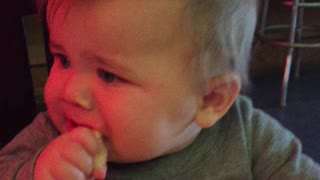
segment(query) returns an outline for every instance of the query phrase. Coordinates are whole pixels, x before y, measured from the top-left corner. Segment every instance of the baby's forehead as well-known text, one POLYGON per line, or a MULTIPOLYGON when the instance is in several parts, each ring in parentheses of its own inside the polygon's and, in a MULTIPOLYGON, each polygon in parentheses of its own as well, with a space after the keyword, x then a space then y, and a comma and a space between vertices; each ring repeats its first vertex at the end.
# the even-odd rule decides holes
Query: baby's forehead
MULTIPOLYGON (((138 13, 138 16, 140 11, 142 15, 143 14, 154 14, 154 15, 158 14, 163 16, 167 14, 171 14, 179 9, 185 8, 187 0, 174 0, 176 1, 168 0, 163 0, 159 1, 151 0, 152 1, 144 0, 135 1, 129 0, 36 0, 39 1, 45 1, 47 2, 46 6, 46 10, 52 12, 56 12, 58 9, 65 8, 69 10, 80 7, 84 8, 83 10, 95 9, 95 10, 108 8, 108 10, 114 10, 123 13, 121 14, 126 14, 132 12, 138 13)), ((109 13, 107 10, 105 13, 109 13)))
POLYGON ((168 44, 178 41, 182 41, 182 35, 187 32, 187 28, 182 27, 184 22, 183 15, 183 3, 173 3, 169 0, 157 1, 142 0, 136 1, 127 0, 111 1, 106 1, 96 0, 90 1, 80 0, 59 0, 55 1, 51 0, 48 6, 48 21, 49 29, 55 31, 51 33, 59 33, 65 36, 70 36, 76 33, 81 37, 89 36, 97 41, 103 41, 107 44, 111 42, 118 44, 121 46, 132 43, 131 46, 141 46, 141 48, 153 47, 156 42, 158 46, 168 46, 168 44), (70 31, 72 28, 74 30, 71 34, 67 34, 66 30, 70 31))
POLYGON ((182 11, 183 7, 177 3, 172 8, 169 3, 164 0, 163 2, 142 0, 133 2, 128 0, 110 1, 95 1, 89 2, 90 6, 77 1, 65 0, 67 1, 61 1, 61 5, 51 5, 52 9, 57 8, 56 14, 51 15, 54 11, 48 12, 50 39, 57 44, 62 45, 66 52, 78 53, 79 52, 84 53, 89 52, 92 54, 97 54, 101 57, 107 52, 109 56, 124 59, 124 57, 129 57, 134 60, 148 55, 151 60, 156 56, 163 57, 167 54, 174 54, 176 59, 187 53, 191 52, 190 47, 192 45, 190 36, 187 28, 182 28, 182 13, 177 11, 182 11), (74 3, 71 8, 70 2, 74 3))
POLYGON ((50 24, 53 21, 60 21, 62 22, 69 18, 80 18, 84 21, 88 21, 88 16, 94 17, 95 24, 100 23, 99 19, 103 19, 110 24, 111 23, 117 22, 125 28, 136 27, 140 26, 144 29, 149 29, 147 28, 158 26, 163 29, 169 26, 175 25, 177 29, 182 27, 181 26, 184 21, 184 5, 183 1, 172 1, 166 0, 158 1, 138 0, 140 1, 122 0, 113 1, 91 0, 50 0, 47 7, 47 19, 50 24))

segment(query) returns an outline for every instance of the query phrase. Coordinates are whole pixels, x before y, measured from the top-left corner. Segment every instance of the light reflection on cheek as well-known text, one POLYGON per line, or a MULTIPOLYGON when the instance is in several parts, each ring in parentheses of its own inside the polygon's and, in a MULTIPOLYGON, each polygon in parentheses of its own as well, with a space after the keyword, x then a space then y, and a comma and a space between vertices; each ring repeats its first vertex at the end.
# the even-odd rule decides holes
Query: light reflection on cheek
POLYGON ((67 131, 67 129, 61 113, 61 95, 58 94, 61 94, 62 89, 60 83, 61 85, 61 78, 57 78, 54 69, 52 69, 45 86, 44 93, 44 98, 48 114, 50 119, 58 130, 62 133, 67 131))

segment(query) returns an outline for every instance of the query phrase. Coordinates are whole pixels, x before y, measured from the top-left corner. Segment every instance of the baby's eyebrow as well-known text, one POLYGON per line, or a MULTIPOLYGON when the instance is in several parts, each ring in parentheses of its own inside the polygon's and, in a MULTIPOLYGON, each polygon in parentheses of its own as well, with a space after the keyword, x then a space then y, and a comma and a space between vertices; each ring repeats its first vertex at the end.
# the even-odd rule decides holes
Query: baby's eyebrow
MULTIPOLYGON (((88 58, 86 59, 91 59, 95 60, 98 64, 104 67, 116 70, 128 75, 136 75, 132 68, 129 67, 129 63, 127 66, 126 64, 122 62, 126 60, 116 57, 106 57, 102 55, 99 55, 91 53, 86 51, 81 53, 81 57, 88 58)), ((65 53, 65 48, 59 43, 53 39, 50 38, 49 43, 49 47, 51 52, 53 52, 57 51, 61 53, 65 53)))
POLYGON ((123 60, 118 58, 112 57, 103 57, 96 55, 91 56, 91 58, 93 58, 101 65, 105 67, 108 67, 122 72, 126 74, 134 74, 132 69, 128 66, 127 66, 120 62, 125 60, 123 60))

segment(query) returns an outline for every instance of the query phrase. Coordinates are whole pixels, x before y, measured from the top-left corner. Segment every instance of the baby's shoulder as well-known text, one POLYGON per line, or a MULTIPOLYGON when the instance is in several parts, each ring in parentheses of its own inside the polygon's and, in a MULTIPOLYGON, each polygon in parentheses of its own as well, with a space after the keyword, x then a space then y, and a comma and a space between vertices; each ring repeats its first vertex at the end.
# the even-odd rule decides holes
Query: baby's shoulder
POLYGON ((262 126, 270 124, 277 123, 275 119, 271 116, 262 110, 258 108, 254 107, 252 100, 248 97, 244 95, 239 95, 241 96, 238 96, 233 105, 228 112, 227 115, 230 116, 230 115, 235 118, 242 123, 246 126, 250 126, 255 125, 262 126))

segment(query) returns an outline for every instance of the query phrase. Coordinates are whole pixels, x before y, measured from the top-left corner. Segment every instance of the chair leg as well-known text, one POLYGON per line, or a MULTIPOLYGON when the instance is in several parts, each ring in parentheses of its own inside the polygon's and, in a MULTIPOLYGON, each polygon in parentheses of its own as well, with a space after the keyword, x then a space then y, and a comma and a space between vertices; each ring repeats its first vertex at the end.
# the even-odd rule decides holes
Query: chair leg
MULTIPOLYGON (((286 59, 286 64, 284 73, 283 77, 282 88, 281 100, 280 105, 282 107, 286 106, 287 92, 288 84, 290 73, 292 61, 292 57, 294 48, 291 46, 289 46, 288 51, 288 53, 286 59)), ((294 0, 294 3, 292 7, 292 15, 291 20, 290 33, 289 42, 290 44, 294 43, 295 39, 296 30, 297 24, 297 20, 298 6, 299 0, 294 0)))
POLYGON ((263 0, 262 3, 262 10, 260 7, 261 11, 261 17, 260 15, 261 19, 260 24, 258 32, 261 37, 263 37, 263 36, 265 32, 266 23, 267 19, 267 15, 269 4, 269 0, 263 0))
MULTIPOLYGON (((298 7, 298 14, 297 25, 298 29, 297 33, 296 40, 298 43, 301 43, 303 30, 303 20, 304 8, 302 7, 298 7)), ((295 60, 296 58, 295 71, 295 78, 299 78, 300 71, 301 57, 301 49, 299 48, 296 49, 296 53, 295 60)), ((306 0, 300 0, 300 2, 304 2, 306 0)))

